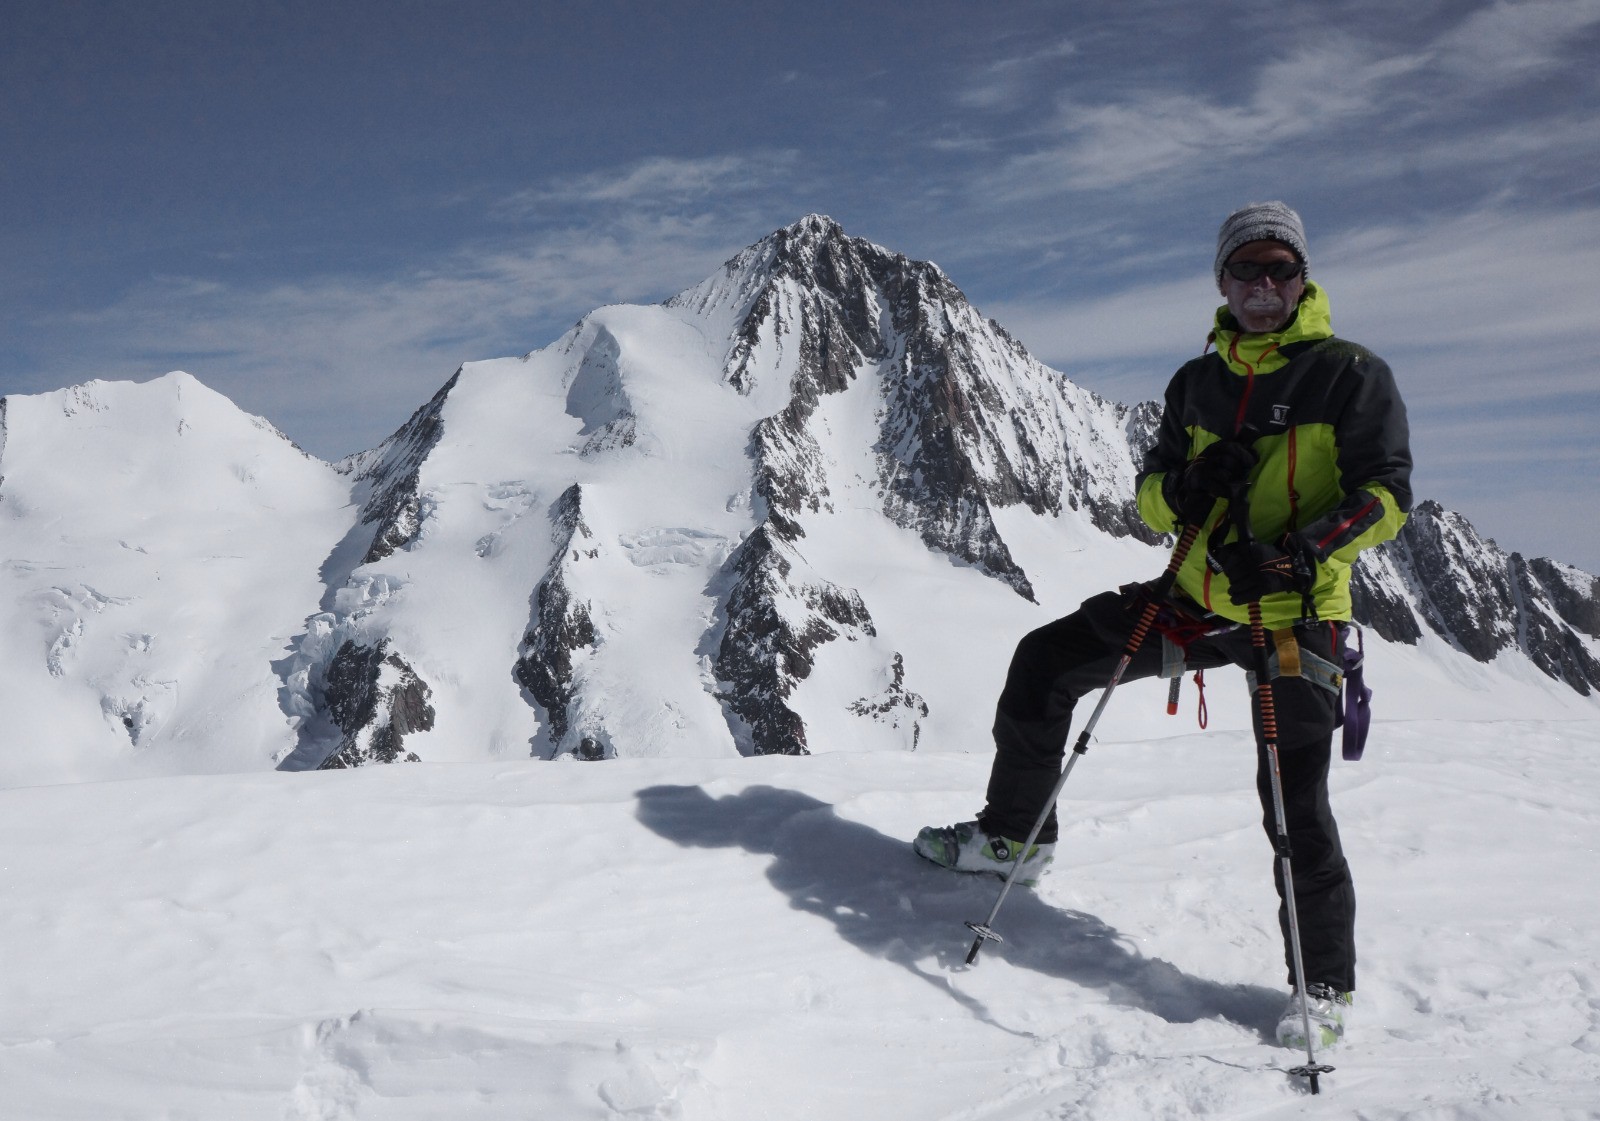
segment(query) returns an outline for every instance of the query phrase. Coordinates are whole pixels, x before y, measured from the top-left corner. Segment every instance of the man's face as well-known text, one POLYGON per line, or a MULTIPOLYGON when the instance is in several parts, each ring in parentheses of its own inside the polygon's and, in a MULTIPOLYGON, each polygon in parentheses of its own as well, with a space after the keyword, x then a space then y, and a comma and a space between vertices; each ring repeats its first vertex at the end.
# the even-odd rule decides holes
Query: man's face
POLYGON ((1304 270, 1287 280, 1275 280, 1265 272, 1249 280, 1236 279, 1226 267, 1242 263, 1269 266, 1280 263, 1298 264, 1298 258, 1287 245, 1273 240, 1258 240, 1241 245, 1229 258, 1220 282, 1220 289, 1234 317, 1246 333, 1268 333, 1280 329, 1293 314, 1304 291, 1304 270))

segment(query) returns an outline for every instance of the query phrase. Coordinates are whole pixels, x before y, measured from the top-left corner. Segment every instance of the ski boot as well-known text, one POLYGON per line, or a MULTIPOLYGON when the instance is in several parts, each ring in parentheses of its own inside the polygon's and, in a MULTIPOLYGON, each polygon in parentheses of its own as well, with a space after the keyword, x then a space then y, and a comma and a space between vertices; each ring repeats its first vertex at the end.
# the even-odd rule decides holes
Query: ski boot
MULTIPOLYGON (((1317 1049, 1331 1048, 1340 1042, 1349 1022, 1353 1004, 1354 992, 1341 992, 1324 983, 1312 983, 1307 986, 1307 1010, 1317 1049)), ((1276 1027, 1276 1038, 1281 1045, 1295 1049, 1306 1049, 1307 1042, 1299 992, 1294 990, 1290 996, 1276 1027)))
MULTIPOLYGON (((975 820, 944 827, 924 827, 917 836, 912 847, 917 854, 941 866, 964 872, 992 874, 1002 878, 1008 877, 1022 847, 1021 842, 985 834, 975 820)), ((1034 845, 1024 860, 1016 882, 1022 886, 1035 887, 1046 866, 1053 861, 1054 843, 1034 845)))

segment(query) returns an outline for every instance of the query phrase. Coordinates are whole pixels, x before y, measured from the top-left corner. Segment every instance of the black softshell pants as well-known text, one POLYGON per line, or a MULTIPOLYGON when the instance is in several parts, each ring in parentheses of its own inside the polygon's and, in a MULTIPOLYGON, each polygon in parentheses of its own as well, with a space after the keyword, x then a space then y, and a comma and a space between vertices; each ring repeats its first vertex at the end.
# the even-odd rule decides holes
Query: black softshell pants
MULTIPOLYGON (((1085 601, 1076 612, 1027 634, 1017 646, 997 708, 994 735, 997 748, 980 823, 985 832, 1019 840, 1027 836, 1060 776, 1075 704, 1079 698, 1106 685, 1123 653, 1142 604, 1113 591, 1085 601)), ((1330 805, 1327 784, 1338 695, 1306 678, 1278 676, 1273 683, 1280 764, 1298 915, 1307 983, 1325 982, 1340 991, 1354 991, 1354 890, 1330 805)), ((1185 662, 1190 670, 1231 664, 1254 669, 1250 629, 1244 627, 1198 640, 1187 648, 1185 662)), ((1323 621, 1294 629, 1302 650, 1338 664, 1339 627, 1323 621)), ((1268 763, 1257 711, 1255 718, 1258 760, 1257 786, 1268 838, 1277 837, 1268 763)), ((1158 675, 1162 666, 1162 641, 1152 630, 1123 675, 1124 682, 1158 675)), ((1290 985, 1294 980, 1280 862, 1272 855, 1290 985)), ((1053 810, 1038 838, 1043 842, 1055 841, 1058 827, 1053 810)))

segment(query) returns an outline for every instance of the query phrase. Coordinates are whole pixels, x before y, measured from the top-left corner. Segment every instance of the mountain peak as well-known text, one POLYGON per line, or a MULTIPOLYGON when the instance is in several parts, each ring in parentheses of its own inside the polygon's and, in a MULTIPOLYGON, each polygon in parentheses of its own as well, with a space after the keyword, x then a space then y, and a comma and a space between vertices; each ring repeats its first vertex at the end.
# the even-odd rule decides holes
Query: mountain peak
POLYGON ((830 216, 817 213, 812 213, 774 233, 800 237, 811 236, 816 237, 845 236, 842 226, 830 216))

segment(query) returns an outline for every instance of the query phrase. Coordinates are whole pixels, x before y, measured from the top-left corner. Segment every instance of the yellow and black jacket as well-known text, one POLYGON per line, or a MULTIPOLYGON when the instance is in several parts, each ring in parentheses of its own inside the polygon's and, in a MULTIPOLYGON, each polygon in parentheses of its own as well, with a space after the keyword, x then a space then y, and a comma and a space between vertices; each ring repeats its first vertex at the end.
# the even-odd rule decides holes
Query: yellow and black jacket
MULTIPOLYGON (((1260 457, 1250 476, 1248 500, 1252 531, 1259 540, 1276 541, 1288 530, 1299 534, 1319 563, 1311 598, 1320 619, 1350 619, 1349 569, 1359 551, 1395 536, 1411 507, 1409 435, 1405 411, 1388 364, 1365 348, 1333 336, 1325 291, 1309 280, 1294 319, 1274 334, 1242 334, 1226 306, 1218 309, 1213 339, 1217 349, 1185 364, 1169 383, 1157 441, 1146 456, 1137 483, 1141 517, 1157 532, 1175 532, 1176 517, 1163 486, 1168 476, 1214 441, 1237 438, 1251 445, 1260 457)), ((1233 540, 1226 502, 1218 501, 1178 576, 1178 587, 1211 613, 1243 622, 1248 610, 1230 603, 1226 577, 1205 564, 1206 541, 1233 540)), ((1263 622, 1271 629, 1291 625, 1304 615, 1298 593, 1277 593, 1261 600, 1263 622)))

